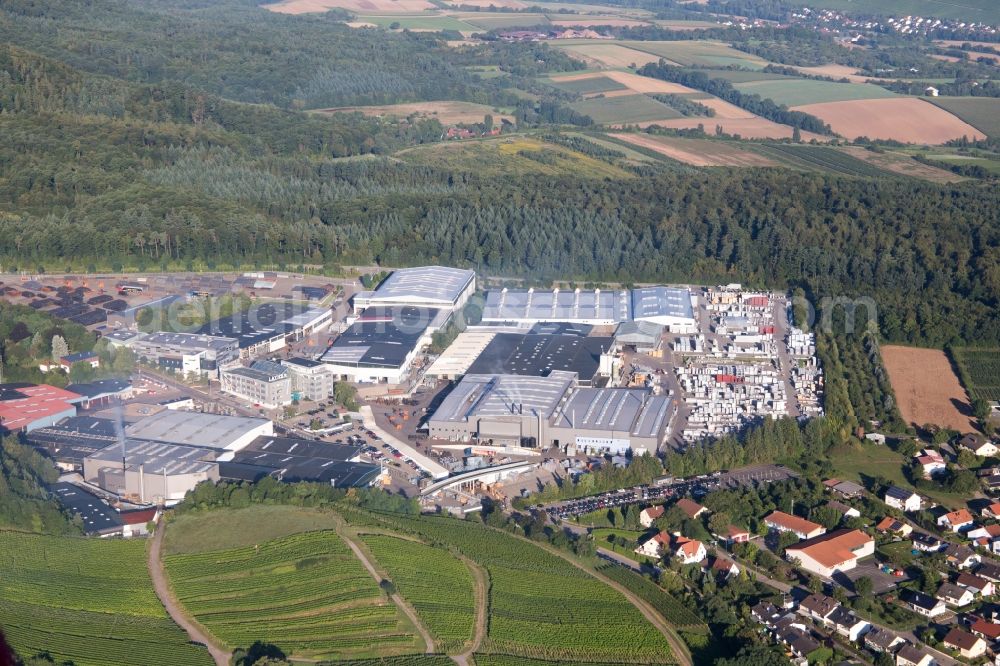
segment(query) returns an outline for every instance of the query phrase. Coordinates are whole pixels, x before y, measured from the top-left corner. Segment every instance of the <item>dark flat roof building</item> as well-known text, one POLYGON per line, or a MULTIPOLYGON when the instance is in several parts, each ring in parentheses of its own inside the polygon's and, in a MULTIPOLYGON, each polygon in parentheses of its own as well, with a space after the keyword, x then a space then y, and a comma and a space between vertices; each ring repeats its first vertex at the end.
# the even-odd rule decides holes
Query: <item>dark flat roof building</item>
POLYGON ((292 438, 266 436, 257 438, 240 451, 225 455, 219 461, 220 475, 224 478, 256 480, 270 474, 283 481, 311 481, 328 482, 338 487, 356 487, 369 485, 379 472, 378 466, 360 462, 360 447, 351 445, 339 445, 320 441, 292 438))
POLYGON ((80 516, 86 534, 91 535, 111 534, 120 531, 123 524, 117 512, 103 500, 89 493, 70 483, 61 482, 50 485, 50 490, 64 508, 69 512, 80 516))
POLYGON ((614 340, 609 337, 581 337, 577 335, 546 335, 498 333, 468 369, 468 374, 501 374, 543 377, 547 376, 554 370, 563 370, 575 373, 581 385, 590 385, 599 368, 601 354, 611 349, 614 340))

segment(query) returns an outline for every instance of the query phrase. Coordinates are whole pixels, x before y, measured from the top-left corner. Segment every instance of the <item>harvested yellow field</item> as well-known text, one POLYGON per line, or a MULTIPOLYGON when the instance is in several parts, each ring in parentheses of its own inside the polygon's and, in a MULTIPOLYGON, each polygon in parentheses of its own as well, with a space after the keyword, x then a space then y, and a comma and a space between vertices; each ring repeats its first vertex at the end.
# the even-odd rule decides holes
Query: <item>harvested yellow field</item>
POLYGON ((755 118, 754 114, 719 98, 713 98, 693 100, 703 105, 713 109, 717 114, 708 120, 723 119, 755 118))
POLYGON ((446 0, 450 4, 480 7, 486 9, 493 7, 521 10, 519 9, 525 9, 530 5, 520 0, 446 0))
MULTIPOLYGON (((649 22, 636 19, 619 18, 611 17, 599 17, 582 16, 572 19, 562 19, 550 21, 553 26, 570 28, 577 27, 593 27, 602 26, 625 27, 649 25, 649 22)), ((470 4, 466 2, 462 4, 470 4)))
POLYGON ((316 110, 321 113, 359 112, 370 116, 392 116, 404 118, 415 114, 419 116, 438 119, 441 123, 446 125, 459 123, 482 123, 486 114, 492 115, 497 124, 503 118, 513 122, 513 115, 494 112, 490 106, 466 102, 454 101, 440 101, 438 102, 425 102, 378 106, 342 107, 316 110))
POLYGON ((799 66, 794 66, 793 69, 808 75, 829 77, 837 79, 846 79, 854 83, 863 83, 874 78, 858 74, 857 69, 853 67, 835 64, 827 64, 827 65, 807 67, 799 66))
POLYGON ((897 97, 893 98, 843 101, 803 105, 792 108, 818 117, 830 125, 833 130, 851 140, 863 136, 873 139, 889 139, 907 143, 940 144, 965 136, 971 139, 986 138, 983 133, 945 110, 918 98, 897 97))
POLYGON ((928 423, 956 430, 962 433, 975 432, 975 427, 971 418, 963 413, 971 411, 966 394, 945 353, 939 350, 889 345, 881 348, 883 362, 886 368, 902 416, 905 421, 918 427, 928 423))
POLYGON ((427 0, 282 0, 278 3, 263 5, 264 8, 277 13, 296 14, 323 12, 333 9, 341 9, 361 13, 402 13, 419 12, 429 9, 436 9, 435 5, 427 0))
POLYGON ((615 133, 610 136, 654 151, 676 160, 696 166, 739 166, 743 167, 762 166, 779 166, 777 163, 761 155, 743 150, 732 144, 719 141, 629 133, 615 133))
POLYGON ((555 45, 580 60, 600 67, 617 68, 631 67, 633 64, 639 67, 649 63, 657 63, 661 57, 652 54, 612 43, 574 44, 560 44, 556 41, 555 45))

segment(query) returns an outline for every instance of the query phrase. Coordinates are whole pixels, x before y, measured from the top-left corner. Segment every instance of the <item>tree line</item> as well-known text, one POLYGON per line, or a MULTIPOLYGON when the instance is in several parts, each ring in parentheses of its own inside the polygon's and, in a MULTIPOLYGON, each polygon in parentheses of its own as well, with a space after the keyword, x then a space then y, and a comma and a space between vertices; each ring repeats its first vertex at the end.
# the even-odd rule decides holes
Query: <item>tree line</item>
POLYGON ((712 78, 705 71, 695 70, 687 70, 677 66, 667 64, 662 58, 658 63, 649 63, 637 70, 639 74, 683 85, 706 92, 769 120, 795 128, 829 136, 833 133, 829 126, 816 116, 800 111, 792 111, 768 98, 762 98, 760 95, 738 91, 728 79, 712 78))

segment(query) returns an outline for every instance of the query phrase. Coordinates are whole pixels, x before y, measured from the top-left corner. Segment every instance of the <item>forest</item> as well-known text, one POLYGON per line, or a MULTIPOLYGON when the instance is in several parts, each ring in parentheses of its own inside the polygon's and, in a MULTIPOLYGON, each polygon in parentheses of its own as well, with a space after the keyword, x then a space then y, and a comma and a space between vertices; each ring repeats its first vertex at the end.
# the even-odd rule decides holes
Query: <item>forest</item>
MULTIPOLYGON (((59 3, 18 0, 0 8, 0 31, 17 44, 0 49, 0 248, 3 268, 100 270, 322 265, 401 265, 435 262, 472 267, 485 275, 547 280, 728 282, 801 289, 812 299, 873 297, 882 339, 932 346, 1000 342, 1000 233, 995 224, 1000 195, 996 187, 974 182, 944 185, 902 178, 864 179, 782 170, 640 167, 618 178, 594 178, 567 172, 482 174, 475 168, 408 160, 406 148, 439 141, 441 125, 436 119, 398 122, 353 114, 313 115, 294 110, 291 96, 280 99, 259 92, 277 90, 266 80, 235 90, 241 76, 269 77, 289 58, 350 57, 353 34, 325 17, 276 16, 235 0, 172 0, 155 4, 113 0, 59 3), (286 53, 267 56, 268 40, 310 30, 339 39, 289 40, 286 53), (164 43, 163 34, 182 29, 203 39, 203 44, 164 43), (223 8, 232 18, 230 31, 207 37, 223 8), (273 102, 250 105, 226 97, 273 102)), ((544 45, 483 44, 525 78, 545 69, 574 67, 544 45)), ((406 51, 434 51, 436 36, 371 31, 364 42, 401 67, 420 66, 406 51)), ((460 70, 452 81, 468 81, 465 99, 489 99, 493 85, 464 70, 487 56, 473 48, 434 60, 460 70)), ((558 98, 516 105, 523 120, 547 125, 547 136, 558 136, 558 122, 586 122, 563 113, 558 98)), ((405 76, 451 85, 428 73, 416 78, 411 68, 405 76)), ((606 149, 594 157, 614 161, 616 152, 606 149)), ((567 137, 556 141, 572 148, 581 141, 567 137)), ((286 72, 277 88, 295 82, 286 72)))

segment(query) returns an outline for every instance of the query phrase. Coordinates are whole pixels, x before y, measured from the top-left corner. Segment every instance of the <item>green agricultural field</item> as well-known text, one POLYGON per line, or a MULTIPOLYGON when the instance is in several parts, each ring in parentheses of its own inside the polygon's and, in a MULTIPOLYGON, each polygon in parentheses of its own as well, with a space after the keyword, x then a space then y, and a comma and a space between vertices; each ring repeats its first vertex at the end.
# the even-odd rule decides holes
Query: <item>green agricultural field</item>
POLYGON ((172 517, 163 541, 163 554, 168 555, 214 551, 254 545, 270 540, 302 532, 334 529, 338 524, 338 516, 332 512, 319 509, 279 505, 256 505, 243 509, 220 509, 205 513, 190 513, 172 517))
POLYGON ((359 15, 354 20, 358 22, 368 23, 387 28, 395 26, 402 29, 436 31, 440 30, 475 31, 476 27, 452 17, 443 15, 359 15))
POLYGON ((458 652, 472 639, 476 610, 472 575, 464 563, 453 555, 439 548, 391 536, 364 534, 361 539, 378 562, 388 573, 399 594, 411 604, 434 639, 437 651, 458 652))
POLYGON ((691 633, 708 633, 708 627, 705 622, 682 602, 668 593, 650 580, 622 566, 615 564, 608 564, 598 568, 602 574, 618 583, 652 605, 666 620, 679 629, 691 633))
POLYGON ((476 666, 621 666, 620 662, 569 661, 563 660, 532 659, 519 656, 496 654, 487 654, 475 653, 475 660, 476 666))
POLYGON ((897 97, 895 93, 876 85, 860 83, 843 83, 803 79, 789 79, 782 80, 754 81, 734 84, 736 88, 746 94, 756 94, 764 98, 771 98, 774 102, 791 107, 809 104, 852 100, 897 97))
POLYGON ((803 145, 777 144, 753 144, 746 147, 789 167, 812 171, 829 172, 853 176, 872 177, 899 177, 899 175, 886 171, 831 147, 803 145))
POLYGON ((419 652, 423 646, 409 622, 386 596, 341 538, 331 530, 298 534, 233 549, 167 556, 163 561, 177 597, 191 615, 229 647, 248 646, 258 640, 274 644, 287 653, 303 657, 330 658, 368 657, 419 652))
POLYGON ((994 137, 1000 136, 1000 99, 985 97, 937 97, 926 99, 952 113, 989 136, 994 137))
MULTIPOLYGON (((946 153, 942 154, 934 153, 924 153, 928 158, 954 165, 975 166, 981 167, 995 174, 1000 174, 1000 155, 993 157, 978 156, 953 153, 946 153)), ((982 153, 985 155, 991 155, 991 153, 982 153)))
POLYGON ((399 656, 375 658, 369 659, 357 659, 338 661, 338 666, 453 666, 455 662, 450 657, 443 655, 403 655, 399 656))
POLYGON ((619 44, 658 56, 684 66, 726 67, 734 65, 750 69, 762 69, 767 65, 766 61, 756 56, 742 52, 720 42, 701 40, 667 41, 640 41, 622 40, 619 44))
POLYGON ((571 103, 570 107, 577 112, 591 117, 597 124, 612 124, 616 125, 642 122, 646 121, 674 119, 684 117, 672 108, 645 95, 637 94, 614 97, 593 98, 571 103))
POLYGON ((734 84, 753 82, 788 80, 799 81, 804 80, 800 78, 781 74, 758 71, 734 70, 721 70, 715 70, 705 71, 704 73, 711 78, 728 80, 734 84))
POLYGON ((564 81, 554 81, 550 79, 544 80, 547 84, 564 91, 584 95, 597 93, 601 93, 628 89, 625 85, 606 76, 564 81))
POLYGON ((672 663, 671 650, 664 636, 650 626, 641 613, 616 591, 584 571, 537 545, 473 522, 441 517, 406 518, 385 516, 386 527, 412 532, 454 547, 486 569, 489 575, 489 628, 480 652, 538 659, 623 663, 672 663))
POLYGON ((956 348, 952 350, 953 359, 959 370, 959 374, 964 386, 973 399, 994 400, 1000 400, 1000 349, 956 348))
POLYGON ((1000 24, 1000 5, 994 0, 963 0, 957 3, 950 0, 810 0, 809 7, 836 9, 864 14, 879 14, 887 16, 905 16, 909 15, 953 19, 969 22, 982 22, 992 25, 1000 24))
POLYGON ((478 12, 474 13, 461 15, 462 20, 477 29, 488 30, 495 30, 543 25, 549 25, 551 21, 543 14, 513 13, 495 13, 478 12))
POLYGON ((109 540, 55 537, 0 531, 0 623, 14 649, 24 658, 47 651, 59 662, 70 661, 79 666, 141 666, 156 663, 168 663, 179 666, 212 664, 208 651, 190 644, 185 633, 170 620, 155 594, 147 572, 145 541, 109 540))

